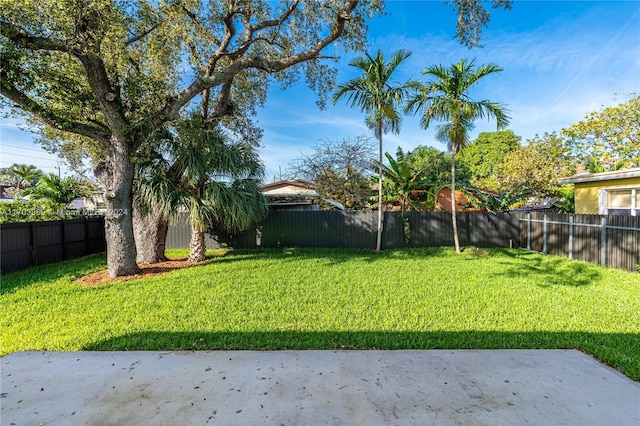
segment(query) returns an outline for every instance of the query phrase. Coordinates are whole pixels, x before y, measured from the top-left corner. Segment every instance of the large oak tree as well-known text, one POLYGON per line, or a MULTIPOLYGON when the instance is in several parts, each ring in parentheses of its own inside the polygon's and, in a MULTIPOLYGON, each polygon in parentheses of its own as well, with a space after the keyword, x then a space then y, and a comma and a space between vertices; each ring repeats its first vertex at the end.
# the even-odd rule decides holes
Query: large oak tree
MULTIPOLYGON (((177 119, 184 108, 200 93, 203 97, 204 116, 214 120, 233 113, 242 103, 249 110, 264 101, 270 76, 287 86, 303 73, 309 85, 319 93, 331 93, 335 73, 320 60, 328 58, 326 48, 340 39, 345 50, 363 50, 365 46, 366 19, 381 9, 382 0, 294 0, 275 2, 260 0, 197 1, 193 0, 156 1, 108 0, 5 0, 0 11, 0 89, 2 105, 60 132, 90 140, 107 154, 93 171, 105 187, 107 253, 108 271, 112 277, 138 272, 132 226, 132 187, 134 176, 132 156, 149 135, 165 123, 177 119)), ((474 44, 489 15, 477 0, 454 0, 452 4, 458 13, 458 36, 468 45, 474 44)), ((509 6, 510 0, 493 0, 493 6, 509 6)))

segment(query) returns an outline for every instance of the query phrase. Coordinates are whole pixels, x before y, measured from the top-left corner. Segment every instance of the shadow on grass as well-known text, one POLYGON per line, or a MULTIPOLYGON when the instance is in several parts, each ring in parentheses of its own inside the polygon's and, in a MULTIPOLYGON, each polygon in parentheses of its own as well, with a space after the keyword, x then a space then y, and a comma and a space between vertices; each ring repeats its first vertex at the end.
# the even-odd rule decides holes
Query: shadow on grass
POLYGON ((215 260, 215 262, 225 263, 240 260, 247 260, 254 259, 286 261, 315 260, 324 260, 329 265, 336 265, 356 260, 371 263, 383 260, 410 260, 423 259, 431 257, 449 257, 454 256, 452 247, 429 247, 427 248, 413 248, 389 249, 376 252, 371 249, 337 248, 274 248, 240 249, 233 250, 224 256, 215 260))
POLYGON ((495 274, 496 277, 500 277, 517 278, 533 274, 539 277, 537 281, 538 286, 545 287, 561 285, 564 286, 572 286, 576 287, 590 285, 598 282, 602 279, 602 274, 598 266, 586 263, 574 261, 555 256, 551 256, 528 252, 524 251, 520 252, 512 250, 499 251, 506 257, 513 259, 499 262, 504 266, 503 270, 495 274))
POLYGON ((103 253, 86 256, 82 258, 69 260, 53 264, 45 264, 32 267, 26 269, 1 275, 0 295, 9 294, 21 288, 37 284, 48 284, 65 277, 69 277, 69 279, 75 279, 83 276, 95 271, 106 268, 106 255, 103 253))
POLYGON ((636 381, 640 381, 640 334, 573 332, 511 332, 470 330, 466 331, 401 332, 387 331, 350 332, 338 331, 305 332, 297 331, 219 332, 192 331, 186 332, 142 331, 95 342, 82 348, 84 350, 266 350, 351 350, 374 349, 390 350, 413 349, 578 349, 588 353, 623 372, 636 381))

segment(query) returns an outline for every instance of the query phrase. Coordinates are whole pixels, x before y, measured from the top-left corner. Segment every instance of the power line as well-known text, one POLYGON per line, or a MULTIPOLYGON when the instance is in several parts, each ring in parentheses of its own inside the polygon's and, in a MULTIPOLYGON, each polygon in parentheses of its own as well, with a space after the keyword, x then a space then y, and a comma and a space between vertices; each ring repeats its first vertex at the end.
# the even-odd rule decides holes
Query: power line
POLYGON ((6 153, 0 153, 0 155, 10 155, 28 158, 36 159, 44 161, 50 161, 57 162, 61 160, 57 159, 47 158, 31 156, 22 154, 6 153))
POLYGON ((2 143, 1 146, 4 147, 9 147, 21 149, 25 150, 29 150, 38 152, 42 153, 47 152, 42 149, 31 148, 18 146, 4 143, 2 143))
MULTIPOLYGON (((40 166, 37 168, 42 169, 55 170, 59 170, 57 166, 40 166)), ((15 163, 4 161, 0 161, 0 164, 4 164, 10 166, 17 163, 15 163)))

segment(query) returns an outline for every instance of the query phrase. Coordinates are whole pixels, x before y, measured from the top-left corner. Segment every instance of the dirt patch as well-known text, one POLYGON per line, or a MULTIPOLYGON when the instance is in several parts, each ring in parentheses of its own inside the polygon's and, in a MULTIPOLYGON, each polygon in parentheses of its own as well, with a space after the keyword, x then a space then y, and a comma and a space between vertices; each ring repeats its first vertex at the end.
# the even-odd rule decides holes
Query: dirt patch
POLYGON ((141 269, 141 273, 127 276, 119 277, 114 279, 110 278, 106 269, 84 276, 74 281, 75 284, 86 286, 93 286, 117 282, 122 282, 156 276, 178 269, 200 265, 206 262, 194 262, 190 261, 186 258, 181 259, 173 259, 153 264, 138 264, 141 269))

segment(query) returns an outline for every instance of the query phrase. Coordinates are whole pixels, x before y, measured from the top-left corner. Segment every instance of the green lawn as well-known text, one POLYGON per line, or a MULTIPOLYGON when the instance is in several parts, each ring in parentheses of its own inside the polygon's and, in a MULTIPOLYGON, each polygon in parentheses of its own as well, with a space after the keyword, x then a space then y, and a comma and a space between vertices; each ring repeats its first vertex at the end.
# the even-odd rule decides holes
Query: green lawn
MULTIPOLYGON (((76 278, 105 267, 105 259, 98 257, 28 270, 2 276, 0 354, 29 350, 71 351, 76 350, 306 349, 402 349, 579 348, 640 381, 640 275, 518 250, 487 250, 488 256, 473 254, 454 255, 449 247, 429 249, 391 250, 377 254, 367 250, 292 249, 231 252, 210 258, 209 263, 150 278, 85 288, 71 282, 76 278)), ((175 250, 171 255, 186 255, 175 250)))

